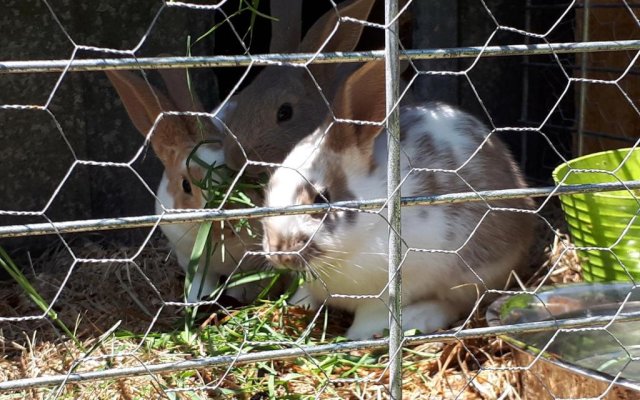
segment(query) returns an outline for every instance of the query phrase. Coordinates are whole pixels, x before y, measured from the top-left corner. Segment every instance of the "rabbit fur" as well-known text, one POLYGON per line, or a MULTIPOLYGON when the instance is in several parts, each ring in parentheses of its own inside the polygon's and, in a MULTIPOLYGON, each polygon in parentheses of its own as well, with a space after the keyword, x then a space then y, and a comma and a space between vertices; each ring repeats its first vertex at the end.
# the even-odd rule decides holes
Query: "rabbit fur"
MULTIPOLYGON (((406 207, 402 211, 401 228, 404 256, 400 269, 402 278, 403 329, 417 329, 428 332, 443 328, 468 315, 486 289, 503 288, 510 273, 526 265, 534 229, 533 203, 529 198, 427 206, 406 207)), ((315 307, 324 304, 353 312, 354 320, 347 332, 349 339, 366 338, 380 333, 388 326, 389 310, 386 286, 388 281, 388 223, 385 212, 358 212, 343 209, 327 213, 270 217, 263 219, 263 248, 272 264, 306 273, 312 276, 295 295, 294 302, 315 307)), ((400 107, 400 125, 402 196, 416 196, 525 187, 524 179, 505 145, 478 120, 465 112, 444 104, 422 104, 400 107)), ((266 207, 275 207, 349 200, 386 198, 387 133, 380 125, 346 123, 327 118, 323 124, 294 148, 270 179, 265 198, 266 207)), ((385 118, 383 61, 367 63, 348 78, 334 100, 335 117, 349 120, 382 122, 385 118)))

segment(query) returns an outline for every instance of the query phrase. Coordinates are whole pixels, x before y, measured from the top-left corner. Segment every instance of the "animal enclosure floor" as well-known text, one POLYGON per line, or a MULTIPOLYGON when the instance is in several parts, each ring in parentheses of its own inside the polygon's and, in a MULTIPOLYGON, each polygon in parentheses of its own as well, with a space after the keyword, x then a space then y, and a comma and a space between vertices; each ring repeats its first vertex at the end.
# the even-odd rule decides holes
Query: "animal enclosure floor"
MULTIPOLYGON (((58 325, 49 318, 3 323, 0 333, 0 381, 84 371, 93 371, 190 359, 225 352, 284 348, 275 344, 260 346, 259 340, 295 341, 305 329, 314 313, 294 307, 276 307, 272 301, 257 305, 246 311, 231 310, 229 314, 218 314, 200 321, 191 338, 184 332, 184 309, 178 306, 167 306, 166 302, 181 301, 183 273, 168 253, 169 249, 165 239, 155 238, 133 262, 75 263, 71 271, 72 259, 64 248, 52 249, 33 262, 35 274, 28 273, 29 280, 49 305, 55 298, 53 309, 62 322, 74 332, 77 342, 63 335, 58 325), (263 321, 264 325, 254 331, 250 321, 263 321), (242 320, 235 329, 234 318, 242 320)), ((387 398, 387 355, 383 350, 300 358, 295 360, 263 362, 226 368, 204 368, 187 371, 72 384, 6 393, 0 396, 35 399, 54 397, 65 399, 119 398, 123 399, 168 397, 167 389, 173 398, 197 398, 264 399, 272 397, 313 398, 387 398)), ((494 398, 519 399, 521 394, 520 379, 527 371, 508 370, 516 364, 511 350, 499 337, 444 343, 436 343, 406 348, 404 355, 404 398, 444 398, 487 399, 494 398)), ((545 278, 547 283, 577 282, 581 280, 579 263, 574 251, 565 251, 566 235, 549 235, 548 231, 541 243, 546 248, 544 260, 526 286, 535 285, 545 278)), ((0 288, 0 308, 3 317, 38 316, 44 314, 14 282, 4 282, 0 288)), ((76 256, 85 259, 130 258, 138 248, 115 247, 107 242, 87 242, 76 245, 76 256)), ((306 345, 335 341, 346 325, 345 316, 337 313, 328 318, 321 314, 306 345)), ((484 326, 484 319, 478 314, 472 326, 484 326)))

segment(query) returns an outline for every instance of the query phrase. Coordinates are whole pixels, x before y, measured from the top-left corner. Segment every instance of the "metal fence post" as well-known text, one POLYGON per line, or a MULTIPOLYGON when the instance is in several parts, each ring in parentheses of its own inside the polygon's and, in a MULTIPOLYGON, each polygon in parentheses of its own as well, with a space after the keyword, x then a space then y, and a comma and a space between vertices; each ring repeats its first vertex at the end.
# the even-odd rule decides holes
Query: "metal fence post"
POLYGON ((389 348, 390 398, 395 399, 402 399, 402 348, 403 336, 401 312, 401 282, 400 265, 402 258, 401 225, 401 206, 400 202, 401 194, 399 189, 400 179, 400 135, 399 112, 396 106, 399 90, 399 52, 397 16, 398 12, 398 0, 385 0, 385 53, 386 125, 388 133, 388 149, 387 182, 389 234, 389 304, 390 308, 389 327, 389 348))

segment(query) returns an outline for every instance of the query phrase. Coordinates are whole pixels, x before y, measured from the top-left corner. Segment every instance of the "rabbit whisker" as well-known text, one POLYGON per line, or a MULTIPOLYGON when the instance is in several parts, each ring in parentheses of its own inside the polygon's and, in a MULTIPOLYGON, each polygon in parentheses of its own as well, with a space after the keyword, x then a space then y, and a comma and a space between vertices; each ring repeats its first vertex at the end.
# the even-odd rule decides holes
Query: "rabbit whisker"
POLYGON ((327 256, 326 255, 321 258, 324 260, 332 260, 342 262, 346 261, 346 259, 342 258, 333 257, 327 256))
POLYGON ((322 261, 322 266, 325 266, 321 268, 318 269, 328 277, 335 276, 337 273, 337 275, 346 276, 344 269, 340 268, 333 263, 325 262, 327 261, 322 261))
POLYGON ((335 249, 323 249, 324 252, 337 253, 344 254, 348 254, 351 252, 337 250, 335 249))

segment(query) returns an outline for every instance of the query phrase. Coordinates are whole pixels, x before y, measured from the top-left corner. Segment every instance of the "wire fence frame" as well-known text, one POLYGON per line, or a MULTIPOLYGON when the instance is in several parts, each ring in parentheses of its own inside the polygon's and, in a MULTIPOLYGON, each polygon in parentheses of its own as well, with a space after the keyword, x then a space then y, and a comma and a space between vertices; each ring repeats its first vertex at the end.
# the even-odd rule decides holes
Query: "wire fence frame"
MULTIPOLYGON (((574 185, 529 189, 474 192, 436 196, 401 198, 396 188, 400 182, 398 177, 389 180, 389 196, 385 199, 372 200, 367 202, 343 202, 319 205, 292 207, 287 209, 215 210, 176 212, 172 210, 160 215, 121 218, 58 222, 0 227, 0 238, 139 227, 173 223, 196 222, 298 214, 345 209, 378 210, 388 207, 389 220, 393 227, 389 242, 390 256, 390 284, 399 292, 401 285, 397 271, 400 259, 391 255, 400 255, 400 208, 405 206, 426 205, 525 197, 549 197, 561 194, 640 189, 640 181, 630 181, 608 184, 574 185)), ((173 57, 83 60, 0 62, 0 73, 99 71, 111 69, 170 68, 253 65, 270 65, 274 63, 310 63, 359 62, 385 57, 388 66, 387 82, 395 82, 388 77, 397 76, 400 60, 412 59, 480 57, 537 54, 581 53, 601 51, 640 51, 640 41, 571 43, 537 45, 491 46, 451 49, 432 49, 398 52, 397 35, 388 35, 385 52, 369 52, 338 54, 307 54, 225 57, 173 57)), ((37 378, 0 382, 0 392, 5 391, 145 374, 172 372, 208 366, 227 365, 279 358, 288 358, 354 350, 388 348, 391 360, 402 360, 399 356, 403 345, 494 336, 512 333, 590 329, 610 325, 612 318, 597 317, 553 321, 488 328, 477 328, 403 338, 400 319, 391 314, 390 321, 396 321, 389 339, 369 340, 309 347, 300 346, 289 349, 249 353, 153 365, 147 365, 137 368, 120 368, 84 373, 73 373, 37 378)), ((390 368, 392 398, 401 399, 402 363, 390 368)), ((397 110, 398 86, 388 85, 387 96, 388 111, 397 110)), ((387 22, 396 21, 397 0, 385 0, 387 22)), ((640 321, 640 313, 619 313, 615 317, 616 321, 640 321)), ((399 158, 392 157, 393 162, 389 164, 389 177, 398 173, 399 158)), ((398 131, 397 120, 390 118, 387 126, 390 132, 398 131)), ((43 215, 34 213, 0 211, 0 215, 43 215)), ((400 316, 399 300, 392 309, 400 316)), ((394 31, 390 24, 385 31, 394 31)))
MULTIPOLYGON (((388 205, 388 198, 362 201, 342 201, 329 204, 320 204, 293 206, 282 208, 258 207, 250 209, 241 209, 169 210, 163 214, 129 217, 93 219, 73 221, 53 222, 0 226, 0 238, 34 236, 147 227, 169 224, 261 218, 273 216, 306 214, 322 212, 343 211, 361 211, 382 210, 388 205)), ((403 207, 436 205, 483 201, 526 198, 545 198, 539 209, 552 197, 562 195, 640 189, 640 181, 622 181, 610 183, 567 185, 521 189, 510 189, 446 194, 442 195, 401 197, 400 201, 403 207)), ((14 212, 0 211, 0 215, 27 216, 43 216, 43 212, 14 212)))
MULTIPOLYGON (((198 56, 134 57, 87 59, 42 60, 20 61, 0 61, 0 74, 19 73, 87 72, 91 71, 122 70, 225 67, 281 65, 304 66, 311 64, 336 63, 358 63, 385 58, 384 50, 347 52, 264 54, 225 56, 198 56)), ((593 52, 620 51, 640 51, 640 40, 624 40, 620 41, 599 41, 491 46, 487 45, 452 48, 420 49, 399 50, 399 60, 413 60, 458 59, 484 57, 504 57, 530 55, 573 54, 593 52)), ((126 50, 125 55, 132 54, 126 50)))

